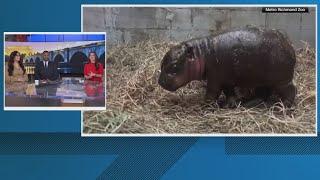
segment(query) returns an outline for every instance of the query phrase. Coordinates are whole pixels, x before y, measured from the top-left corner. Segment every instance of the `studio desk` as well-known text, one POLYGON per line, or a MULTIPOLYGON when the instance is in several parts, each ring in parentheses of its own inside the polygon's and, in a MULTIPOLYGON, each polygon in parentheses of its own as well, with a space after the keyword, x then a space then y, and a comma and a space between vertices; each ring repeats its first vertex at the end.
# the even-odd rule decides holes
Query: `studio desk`
POLYGON ((82 78, 77 78, 74 77, 70 78, 63 78, 58 81, 37 84, 33 83, 14 83, 6 86, 5 99, 5 103, 6 107, 72 107, 105 107, 105 86, 104 82, 97 82, 85 80, 82 78))

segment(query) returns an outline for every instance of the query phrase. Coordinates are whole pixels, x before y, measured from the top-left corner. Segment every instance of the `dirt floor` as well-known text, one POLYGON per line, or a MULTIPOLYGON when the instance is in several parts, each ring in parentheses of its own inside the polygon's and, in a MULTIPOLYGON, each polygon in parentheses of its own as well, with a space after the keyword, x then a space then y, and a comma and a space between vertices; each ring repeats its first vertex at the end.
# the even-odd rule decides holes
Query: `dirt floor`
POLYGON ((253 108, 245 108, 240 106, 234 109, 221 109, 216 104, 205 101, 205 82, 193 82, 173 93, 167 91, 161 88, 157 83, 161 60, 164 55, 174 43, 154 43, 147 41, 131 46, 126 45, 110 48, 107 60, 107 110, 103 111, 90 111, 84 112, 83 125, 84 134, 96 133, 103 134, 115 133, 138 134, 142 133, 163 134, 179 133, 188 134, 211 134, 224 133, 271 134, 275 133, 282 134, 306 134, 315 133, 316 119, 315 120, 316 107, 315 103, 316 97, 315 79, 316 75, 315 66, 316 66, 314 49, 309 48, 306 42, 305 47, 296 50, 297 58, 294 81, 298 89, 295 106, 289 109, 284 108, 281 103, 276 103, 272 105, 263 105, 253 108))

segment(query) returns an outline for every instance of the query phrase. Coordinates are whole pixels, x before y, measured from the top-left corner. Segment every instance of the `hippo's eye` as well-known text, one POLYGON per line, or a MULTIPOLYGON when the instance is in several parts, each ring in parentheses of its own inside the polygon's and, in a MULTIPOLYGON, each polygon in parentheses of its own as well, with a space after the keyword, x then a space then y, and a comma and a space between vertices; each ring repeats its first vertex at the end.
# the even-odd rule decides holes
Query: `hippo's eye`
POLYGON ((177 72, 178 68, 176 64, 174 64, 171 69, 173 70, 171 71, 177 72))

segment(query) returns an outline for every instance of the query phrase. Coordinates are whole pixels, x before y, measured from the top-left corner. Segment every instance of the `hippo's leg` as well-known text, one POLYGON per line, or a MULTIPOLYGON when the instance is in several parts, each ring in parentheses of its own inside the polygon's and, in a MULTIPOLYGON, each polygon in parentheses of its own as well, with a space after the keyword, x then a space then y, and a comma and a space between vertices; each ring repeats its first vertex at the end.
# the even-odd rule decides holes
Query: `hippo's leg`
POLYGON ((230 86, 226 86, 228 87, 223 87, 223 91, 226 97, 226 103, 222 105, 223 107, 228 108, 233 108, 237 107, 237 99, 234 87, 230 86))
POLYGON ((263 101, 267 101, 270 97, 272 94, 272 89, 269 87, 258 87, 256 88, 255 89, 255 96, 258 98, 262 99, 263 101))
POLYGON ((249 99, 247 99, 243 100, 243 106, 249 108, 257 106, 262 103, 266 101, 271 96, 272 92, 271 88, 267 87, 258 87, 254 89, 254 95, 249 99))
POLYGON ((209 79, 207 81, 206 99, 208 101, 216 101, 220 95, 221 93, 221 86, 216 82, 209 79))
POLYGON ((217 100, 219 96, 221 93, 221 89, 219 88, 216 89, 207 87, 206 95, 206 99, 212 101, 213 101, 217 100))
POLYGON ((280 97, 280 99, 286 107, 290 107, 294 104, 294 100, 297 93, 297 89, 296 88, 292 82, 289 83, 281 86, 275 87, 275 91, 280 97))

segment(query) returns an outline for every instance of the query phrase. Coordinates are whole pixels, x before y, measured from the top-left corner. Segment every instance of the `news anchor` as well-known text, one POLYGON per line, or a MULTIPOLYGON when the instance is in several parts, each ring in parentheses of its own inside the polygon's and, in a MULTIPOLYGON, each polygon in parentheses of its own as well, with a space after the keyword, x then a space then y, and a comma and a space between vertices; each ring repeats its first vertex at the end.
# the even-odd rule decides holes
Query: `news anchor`
POLYGON ((84 76, 86 80, 102 82, 103 72, 103 66, 102 64, 98 62, 98 58, 96 53, 94 52, 90 52, 89 55, 89 59, 87 63, 85 64, 84 69, 84 76))
POLYGON ((49 61, 49 53, 48 51, 44 51, 42 55, 43 56, 43 60, 40 62, 36 64, 35 71, 35 78, 36 80, 40 80, 42 82, 51 81, 55 81, 59 79, 60 77, 56 64, 53 62, 49 61))
POLYGON ((25 75, 26 71, 24 65, 23 66, 23 61, 19 52, 18 51, 14 51, 10 54, 10 58, 7 65, 7 70, 5 76, 6 83, 26 82, 27 82, 27 76, 25 75))

